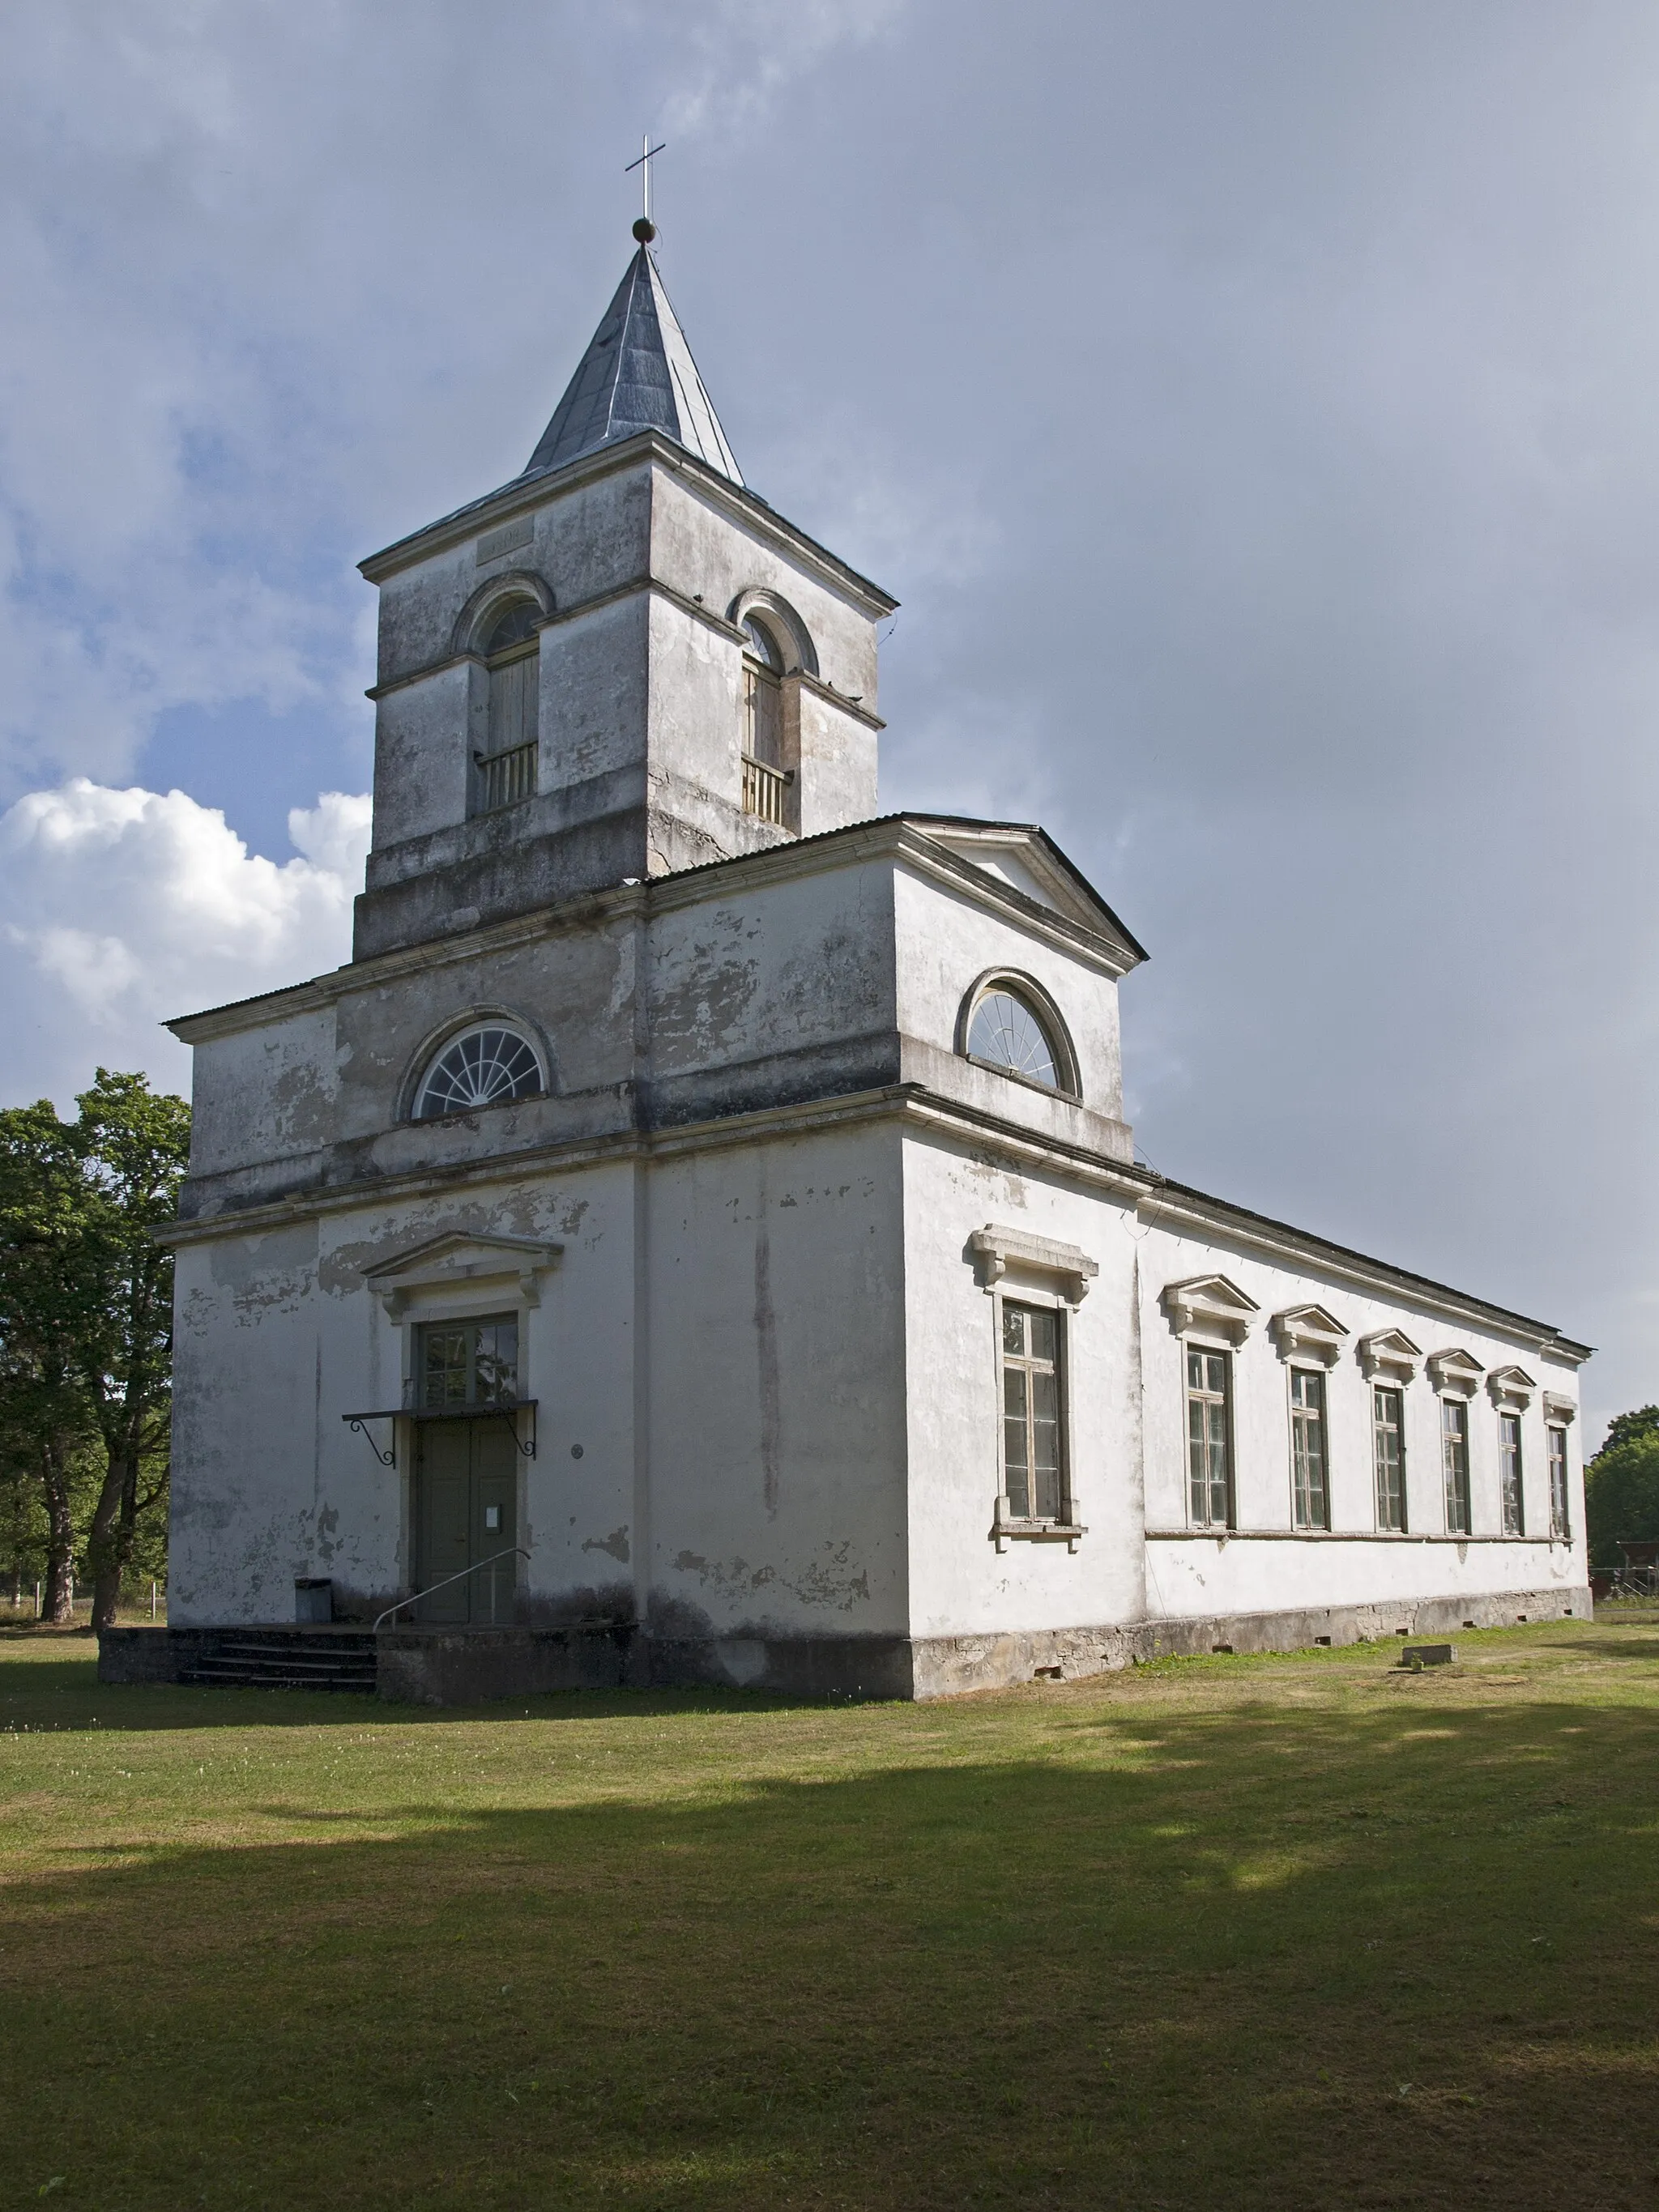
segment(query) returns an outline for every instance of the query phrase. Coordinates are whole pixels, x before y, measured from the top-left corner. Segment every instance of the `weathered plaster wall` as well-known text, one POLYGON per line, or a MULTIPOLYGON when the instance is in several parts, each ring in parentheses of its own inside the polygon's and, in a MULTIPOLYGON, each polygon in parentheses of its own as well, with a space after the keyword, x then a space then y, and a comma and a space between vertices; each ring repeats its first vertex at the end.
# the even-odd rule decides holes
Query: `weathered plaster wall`
MULTIPOLYGON (((500 529, 417 554, 383 577, 374 848, 356 925, 360 957, 635 877, 666 873, 773 844, 787 833, 743 812, 739 752, 742 726, 741 641, 728 617, 744 593, 763 589, 788 601, 809 633, 826 681, 874 706, 877 604, 759 516, 645 448, 607 472, 578 469, 552 481, 507 549, 481 563, 478 551, 500 529), (554 610, 541 633, 538 792, 504 816, 468 817, 471 754, 484 742, 488 679, 477 655, 479 594, 513 575, 551 597, 554 610)), ((798 777, 790 799, 795 818, 818 831, 874 811, 874 731, 819 689, 798 719, 798 777)))
MULTIPOLYGON (((1142 1606, 1138 1403, 1129 1328, 1135 1246, 1121 1204, 946 1141, 908 1139, 903 1152, 907 1334, 910 1348, 909 1434, 911 1632, 918 1638, 1138 1620, 1142 1606), (1014 1540, 999 1553, 992 1534, 1000 1486, 1000 1384, 996 1299, 981 1280, 967 1240, 989 1222, 1079 1248, 1101 1271, 1066 1322, 1072 1481, 1086 1531, 1074 1553, 1063 1542, 1014 1540)), ((1053 1279, 1012 1267, 1000 1286, 1008 1297, 1053 1298, 1053 1279)))
POLYGON ((896 1078, 892 872, 887 860, 849 858, 798 877, 745 885, 738 894, 671 909, 653 918, 649 933, 649 1077, 653 1120, 672 1121, 866 1087, 896 1078))
POLYGON ((988 1114, 1019 1121, 1056 1137, 1126 1160, 1133 1156, 1133 1136, 1121 1121, 1121 1068, 1116 981, 1085 956, 1063 950, 959 890, 900 866, 894 885, 897 1019, 903 1038, 903 1075, 988 1114), (957 1049, 958 1028, 968 993, 988 970, 1005 969, 1031 977, 1046 991, 1062 1017, 1077 1056, 1081 1085, 1081 1105, 963 1060, 957 1049))
POLYGON ((274 1013, 266 1022, 234 1032, 198 1048, 194 1057, 190 1173, 192 1177, 213 1176, 254 1163, 286 1163, 302 1158, 334 1141, 338 1130, 339 1091, 333 1007, 326 1006, 274 1013))
MULTIPOLYGON (((532 1623, 634 1612, 629 1534, 634 1504, 634 1174, 627 1166, 599 1166, 571 1175, 529 1177, 481 1193, 426 1197, 343 1213, 260 1238, 233 1236, 179 1253, 179 1350, 173 1492, 173 1617, 181 1623, 292 1620, 295 1576, 331 1576, 343 1601, 369 1611, 410 1586, 411 1433, 398 1425, 397 1468, 386 1469, 341 1416, 401 1405, 416 1328, 424 1318, 514 1311, 520 1320, 520 1395, 538 1399, 537 1455, 520 1462, 519 1538, 533 1554, 521 1580, 519 1617, 532 1623), (528 1304, 514 1278, 416 1294, 395 1320, 365 1285, 363 1272, 450 1230, 532 1237, 564 1245, 563 1255, 528 1304)), ((384 1449, 392 1431, 382 1421, 371 1431, 384 1449)))
POLYGON ((653 489, 651 557, 653 574, 689 600, 697 598, 723 616, 744 592, 774 591, 792 606, 811 635, 822 680, 848 696, 862 694, 862 705, 872 714, 877 708, 877 610, 851 588, 838 587, 753 516, 727 504, 719 492, 689 474, 659 465, 653 489))
POLYGON ((814 836, 847 823, 872 817, 878 811, 877 732, 851 710, 840 706, 808 682, 799 679, 793 686, 793 752, 786 763, 797 770, 794 826, 801 836, 814 836))
POLYGON ((652 1170, 648 1251, 652 1634, 668 1637, 799 1637, 903 1632, 906 1613, 903 1254, 897 1133, 883 1127, 696 1152, 652 1170))

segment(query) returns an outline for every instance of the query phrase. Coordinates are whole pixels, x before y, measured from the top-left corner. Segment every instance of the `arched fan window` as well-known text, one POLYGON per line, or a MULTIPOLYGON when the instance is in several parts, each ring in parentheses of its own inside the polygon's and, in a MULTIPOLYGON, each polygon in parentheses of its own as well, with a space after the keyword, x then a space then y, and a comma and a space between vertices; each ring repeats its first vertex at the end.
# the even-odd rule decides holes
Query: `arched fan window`
POLYGON ((544 1085, 539 1057, 523 1035, 498 1023, 481 1024, 453 1039, 435 1059, 419 1085, 415 1110, 416 1120, 436 1118, 542 1093, 544 1085))
POLYGON ((539 704, 539 629, 544 613, 533 600, 514 600, 495 619, 483 644, 489 677, 487 749, 477 756, 477 811, 491 811, 532 796, 536 787, 539 704))
POLYGON ((999 977, 981 990, 966 1025, 965 1049, 969 1056, 1056 1091, 1073 1088, 1066 1054, 1043 1014, 1038 1010, 1034 994, 1025 993, 1011 981, 999 977))

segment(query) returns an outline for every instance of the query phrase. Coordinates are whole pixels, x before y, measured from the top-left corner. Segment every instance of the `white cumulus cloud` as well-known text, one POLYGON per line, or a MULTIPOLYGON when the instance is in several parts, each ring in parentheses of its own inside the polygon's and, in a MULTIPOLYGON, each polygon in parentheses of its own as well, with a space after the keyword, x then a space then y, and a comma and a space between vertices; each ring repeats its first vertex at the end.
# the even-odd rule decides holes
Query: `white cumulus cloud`
POLYGON ((251 852, 219 812, 181 793, 111 788, 79 777, 21 798, 0 819, 0 1008, 8 1043, 0 1083, 5 1103, 47 1094, 64 1104, 99 1065, 144 1069, 168 1088, 188 1089, 188 1054, 160 1025, 167 1017, 295 982, 349 957, 352 898, 361 886, 371 823, 368 796, 329 793, 288 816, 295 856, 280 862, 251 852))

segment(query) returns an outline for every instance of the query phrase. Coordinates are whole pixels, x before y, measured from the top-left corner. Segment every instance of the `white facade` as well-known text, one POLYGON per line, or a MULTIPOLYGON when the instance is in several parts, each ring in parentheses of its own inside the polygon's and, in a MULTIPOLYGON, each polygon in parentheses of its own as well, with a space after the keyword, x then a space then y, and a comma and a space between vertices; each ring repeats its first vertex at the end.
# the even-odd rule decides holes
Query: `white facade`
POLYGON ((893 602, 649 423, 524 479, 365 564, 383 592, 374 849, 353 963, 307 984, 174 1024, 196 1049, 195 1141, 179 1226, 171 1620, 186 1630, 293 1620, 296 1579, 327 1578, 337 1619, 363 1620, 432 1584, 439 1482, 465 1425, 505 1492, 449 1536, 478 1638, 611 1633, 633 1676, 923 1695, 1174 1649, 1247 1648, 1581 1610, 1588 1604, 1574 1409, 1582 1347, 1552 1329, 1176 1186, 1135 1164, 1122 1108, 1116 989, 1141 951, 1040 830, 936 817, 875 819, 876 624, 893 602), (492 1025, 526 1046, 538 1072, 525 1094, 422 1119, 423 1083, 447 1048, 492 1025), (511 805, 488 750, 501 610, 529 610, 536 706, 511 805), (1224 1361, 1224 1468, 1194 1524, 1188 1357, 1224 1361), (434 1400, 434 1344, 474 1344, 486 1319, 517 1361, 497 1400, 434 1400), (1000 989, 1035 1027, 1052 1066, 1024 1076, 969 1046, 975 1011, 1000 989), (1376 1389, 1398 1389, 1404 1516, 1379 1510, 1376 1389), (1317 1514, 1297 1526, 1291 1390, 1316 1405, 1317 1514), (1468 1528, 1449 1528, 1443 1407, 1453 1401, 1468 1462, 1468 1528), (751 699, 775 684, 776 760, 750 759, 751 699))

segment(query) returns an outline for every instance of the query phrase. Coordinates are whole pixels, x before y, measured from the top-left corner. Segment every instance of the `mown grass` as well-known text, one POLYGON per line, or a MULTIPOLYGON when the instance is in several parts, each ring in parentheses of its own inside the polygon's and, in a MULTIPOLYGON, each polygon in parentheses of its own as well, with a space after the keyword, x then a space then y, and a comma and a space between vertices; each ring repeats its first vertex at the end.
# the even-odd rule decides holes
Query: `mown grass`
POLYGON ((98 1688, 83 1638, 0 1638, 5 1890, 0 1895, 0 2201, 100 2207, 1650 2207, 1659 2203, 1659 1612, 1614 1623, 1462 1635, 1455 1670, 1405 1675, 1394 1647, 1164 1664, 1091 1685, 1033 1688, 931 1707, 810 1708, 712 1695, 590 1695, 440 1715, 299 1693, 98 1688))

